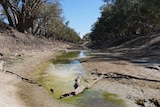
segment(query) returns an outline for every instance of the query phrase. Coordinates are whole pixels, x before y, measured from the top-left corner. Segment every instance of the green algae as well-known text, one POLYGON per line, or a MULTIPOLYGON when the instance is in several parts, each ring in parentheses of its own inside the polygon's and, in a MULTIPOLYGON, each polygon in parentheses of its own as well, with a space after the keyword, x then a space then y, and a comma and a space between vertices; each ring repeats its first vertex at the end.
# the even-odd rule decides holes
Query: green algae
POLYGON ((60 95, 61 95, 72 90, 74 90, 73 86, 74 82, 74 78, 70 80, 67 80, 66 82, 65 78, 63 79, 64 78, 59 78, 54 75, 50 73, 46 72, 49 66, 53 64, 65 64, 70 62, 70 58, 75 58, 77 57, 79 53, 78 51, 73 51, 75 52, 63 53, 55 58, 44 63, 43 63, 40 65, 39 66, 32 75, 33 75, 32 77, 34 81, 38 83, 39 85, 44 87, 54 98, 59 99, 60 95), (53 89, 54 91, 54 93, 49 90, 53 89))
MULTIPOLYGON (((74 82, 74 78, 68 80, 64 78, 60 78, 55 76, 54 74, 46 72, 48 67, 52 64, 66 64, 70 62, 71 61, 70 58, 74 58, 77 57, 79 52, 72 52, 70 53, 64 53, 60 56, 54 59, 44 63, 40 65, 34 74, 33 78, 35 82, 44 87, 49 93, 51 95, 55 98, 62 101, 62 102, 71 104, 76 106, 77 107, 125 107, 124 101, 117 96, 116 94, 112 94, 107 92, 96 91, 92 89, 87 89, 81 94, 77 96, 69 97, 70 98, 59 99, 60 97, 60 95, 62 95, 75 89, 73 87, 74 82), (52 88, 54 91, 53 93, 51 90, 52 88)), ((80 82, 84 85, 87 85, 84 81, 80 82)))
POLYGON ((77 107, 125 107, 125 104, 123 100, 119 98, 116 94, 114 94, 106 92, 102 92, 91 89, 86 89, 83 93, 77 96, 72 97, 64 99, 62 99, 62 101, 67 103, 75 105, 77 107))
POLYGON ((64 53, 61 55, 52 60, 51 60, 53 64, 66 64, 72 61, 70 60, 73 58, 74 58, 78 57, 79 53, 79 51, 73 51, 75 52, 64 53))
POLYGON ((120 99, 117 94, 107 93, 109 92, 103 92, 103 98, 107 101, 118 104, 119 106, 120 107, 125 107, 125 104, 123 99, 122 101, 121 97, 120 99))
MULTIPOLYGON (((69 84, 66 84, 66 81, 62 81, 62 79, 60 79, 55 76, 51 74, 49 74, 45 72, 42 71, 44 70, 40 70, 40 69, 36 71, 36 74, 35 72, 33 77, 32 77, 34 81, 38 83, 38 84, 46 89, 54 98, 59 99, 60 95, 62 95, 62 93, 66 93, 64 92, 71 90, 70 86, 71 87, 69 84), (53 89, 54 91, 54 93, 49 90, 53 89), (65 89, 67 90, 64 90, 65 89)), ((46 69, 45 66, 42 66, 42 69, 46 69)), ((73 84, 71 80, 71 84, 70 82, 71 86, 73 84)))

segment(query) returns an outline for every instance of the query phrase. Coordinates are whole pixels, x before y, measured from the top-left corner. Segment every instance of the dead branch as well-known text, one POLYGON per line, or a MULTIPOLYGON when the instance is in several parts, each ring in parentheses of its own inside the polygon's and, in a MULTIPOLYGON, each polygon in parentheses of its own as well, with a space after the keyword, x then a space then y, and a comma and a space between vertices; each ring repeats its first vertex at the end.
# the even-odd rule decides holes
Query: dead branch
POLYGON ((130 75, 118 73, 115 72, 103 73, 92 72, 91 74, 94 75, 98 75, 98 76, 103 74, 104 76, 104 78, 108 78, 121 79, 133 79, 146 81, 153 82, 160 82, 160 80, 151 79, 140 77, 130 75))
POLYGON ((101 75, 101 76, 91 83, 86 86, 84 86, 80 83, 81 79, 82 78, 77 77, 75 80, 75 86, 74 84, 75 90, 68 93, 66 93, 60 96, 60 99, 64 98, 68 98, 74 96, 76 96, 82 93, 87 89, 94 85, 96 83, 101 79, 103 78, 103 75, 101 75))

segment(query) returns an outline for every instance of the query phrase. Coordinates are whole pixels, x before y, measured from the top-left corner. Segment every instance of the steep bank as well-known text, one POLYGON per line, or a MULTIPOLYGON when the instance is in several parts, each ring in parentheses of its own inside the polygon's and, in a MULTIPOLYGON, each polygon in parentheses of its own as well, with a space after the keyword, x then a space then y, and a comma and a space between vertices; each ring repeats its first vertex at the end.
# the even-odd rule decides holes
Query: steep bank
POLYGON ((30 80, 29 76, 30 72, 34 72, 34 69, 38 67, 39 65, 40 64, 60 54, 59 51, 64 51, 71 46, 67 44, 62 42, 49 40, 44 38, 38 38, 30 34, 26 33, 26 34, 18 32, 15 30, 9 27, 4 26, 0 31, 0 52, 2 56, 0 60, 4 60, 4 68, 5 72, 1 70, 0 75, 1 80, 0 81, 1 92, 0 93, 0 106, 5 107, 55 107, 59 106, 63 107, 70 106, 66 104, 64 104, 53 99, 46 90, 42 87, 38 86, 38 84, 32 84, 28 83, 25 79, 29 79, 30 80))

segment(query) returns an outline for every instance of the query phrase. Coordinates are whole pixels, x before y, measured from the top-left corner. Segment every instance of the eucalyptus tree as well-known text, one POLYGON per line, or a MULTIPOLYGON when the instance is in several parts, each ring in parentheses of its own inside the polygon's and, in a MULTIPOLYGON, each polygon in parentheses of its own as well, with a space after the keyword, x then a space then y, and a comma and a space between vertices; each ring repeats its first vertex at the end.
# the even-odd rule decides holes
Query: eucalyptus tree
POLYGON ((17 29, 18 31, 23 32, 31 27, 33 27, 34 21, 40 17, 39 12, 40 14, 39 8, 40 8, 42 4, 46 2, 46 0, 0 0, 0 3, 3 8, 4 12, 4 15, 5 13, 7 20, 8 18, 9 25, 17 29))
POLYGON ((59 25, 60 27, 63 23, 61 22, 63 22, 63 18, 61 16, 62 10, 58 1, 54 1, 56 2, 49 3, 51 2, 47 3, 42 4, 42 5, 39 10, 40 10, 39 15, 40 17, 35 20, 34 23, 33 33, 36 34, 40 35, 44 35, 49 36, 51 32, 52 33, 57 32, 57 29, 59 25))
POLYGON ((92 27, 90 36, 92 40, 97 42, 98 43, 104 42, 109 39, 112 38, 116 38, 120 36, 129 36, 134 34, 138 35, 147 34, 147 33, 156 31, 160 30, 160 1, 158 0, 151 0, 153 1, 147 0, 102 0, 107 3, 101 7, 101 16, 97 21, 92 27))
POLYGON ((60 4, 58 0, 0 0, 0 9, 2 10, 3 14, 1 14, 0 18, 2 19, 6 18, 8 21, 9 25, 21 32, 27 31, 32 33, 36 35, 43 36, 47 38, 51 38, 60 40, 64 41, 75 42, 79 41, 80 39, 79 35, 75 32, 75 30, 69 27, 68 26, 69 22, 68 21, 65 25, 62 15, 62 11, 63 12, 60 4))

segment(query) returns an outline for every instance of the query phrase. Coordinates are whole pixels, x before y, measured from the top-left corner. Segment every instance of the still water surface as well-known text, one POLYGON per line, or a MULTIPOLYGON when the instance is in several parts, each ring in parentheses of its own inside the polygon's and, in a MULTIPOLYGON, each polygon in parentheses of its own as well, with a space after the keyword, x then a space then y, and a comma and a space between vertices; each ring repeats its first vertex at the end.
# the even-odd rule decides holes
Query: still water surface
MULTIPOLYGON (((116 100, 117 99, 115 95, 113 96, 111 95, 113 94, 107 94, 106 92, 98 91, 91 89, 86 90, 85 92, 78 96, 73 97, 64 99, 59 99, 60 95, 64 95, 63 94, 74 90, 73 84, 74 86, 75 78, 78 76, 80 76, 84 78, 86 77, 85 71, 83 68, 82 64, 77 60, 74 59, 77 58, 85 58, 87 54, 86 52, 82 51, 78 52, 72 52, 64 54, 51 61, 51 62, 46 68, 42 70, 37 72, 35 78, 36 76, 36 81, 39 83, 49 91, 51 90, 49 89, 54 89, 54 94, 50 92, 53 96, 53 97, 62 101, 66 103, 69 103, 74 105, 77 107, 124 107, 123 105, 121 100, 116 100), (115 97, 115 101, 114 99, 108 101, 109 96, 110 97, 112 98, 115 97)), ((86 85, 85 83, 82 85, 86 85)))

